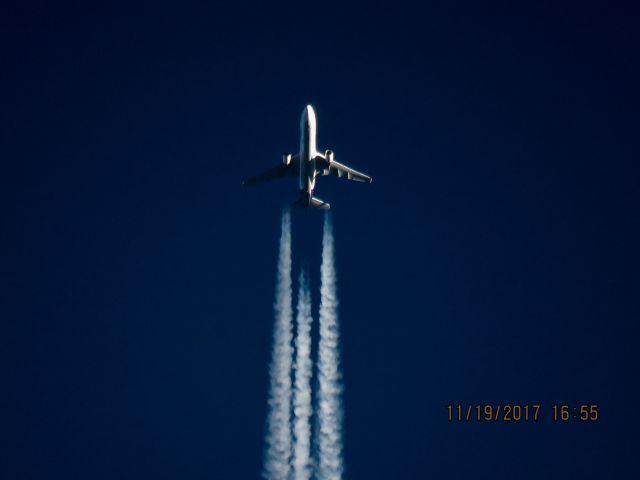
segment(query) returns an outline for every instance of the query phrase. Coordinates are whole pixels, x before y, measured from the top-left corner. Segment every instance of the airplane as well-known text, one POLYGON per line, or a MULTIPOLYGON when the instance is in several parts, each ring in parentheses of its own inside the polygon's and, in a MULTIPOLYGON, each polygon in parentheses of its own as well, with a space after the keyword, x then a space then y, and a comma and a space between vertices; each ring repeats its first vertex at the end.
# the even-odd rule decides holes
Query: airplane
POLYGON ((256 176, 243 181, 243 185, 248 186, 279 178, 296 175, 299 179, 300 198, 290 205, 295 208, 304 208, 329 209, 331 204, 313 196, 317 177, 330 175, 360 182, 371 183, 373 178, 334 160, 334 151, 326 150, 323 154, 316 149, 316 140, 317 124, 315 111, 311 105, 307 105, 302 113, 300 124, 300 150, 298 154, 285 153, 281 164, 256 176))

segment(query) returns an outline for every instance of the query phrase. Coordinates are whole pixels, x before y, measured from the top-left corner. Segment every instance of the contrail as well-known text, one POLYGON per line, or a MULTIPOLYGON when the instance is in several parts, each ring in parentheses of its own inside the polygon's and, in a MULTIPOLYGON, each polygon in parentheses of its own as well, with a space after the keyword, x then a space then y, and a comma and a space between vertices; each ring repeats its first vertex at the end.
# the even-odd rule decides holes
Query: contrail
POLYGON ((272 357, 270 367, 270 389, 268 403, 269 409, 267 422, 266 450, 263 477, 268 480, 287 480, 290 474, 290 464, 292 444, 290 419, 291 415, 291 373, 293 349, 291 344, 292 340, 292 291, 291 268, 291 227, 289 210, 285 209, 282 215, 276 293, 274 306, 275 316, 272 357))
POLYGON ((293 450, 293 471, 295 480, 309 480, 311 473, 310 455, 311 439, 310 417, 312 413, 311 396, 311 381, 312 371, 311 348, 311 327, 312 323, 311 298, 307 281, 304 271, 302 271, 299 278, 299 290, 297 308, 297 332, 295 344, 296 350, 294 396, 294 436, 295 442, 293 450))
POLYGON ((341 396, 342 391, 341 378, 339 367, 339 328, 337 311, 338 303, 336 292, 336 276, 334 262, 334 246, 331 219, 327 212, 324 223, 322 259, 321 270, 321 297, 319 321, 320 327, 318 354, 318 388, 317 397, 318 427, 316 432, 317 460, 317 479, 322 480, 341 480, 343 472, 342 447, 342 419, 341 396))

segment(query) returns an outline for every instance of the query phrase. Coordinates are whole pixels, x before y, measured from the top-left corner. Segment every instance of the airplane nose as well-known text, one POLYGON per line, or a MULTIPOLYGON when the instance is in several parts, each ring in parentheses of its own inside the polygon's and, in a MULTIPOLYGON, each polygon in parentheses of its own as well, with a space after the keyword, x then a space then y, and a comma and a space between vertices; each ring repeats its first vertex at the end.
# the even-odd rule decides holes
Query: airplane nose
POLYGON ((307 105, 303 111, 301 120, 303 124, 308 125, 316 124, 315 123, 315 113, 313 108, 311 105, 307 105))

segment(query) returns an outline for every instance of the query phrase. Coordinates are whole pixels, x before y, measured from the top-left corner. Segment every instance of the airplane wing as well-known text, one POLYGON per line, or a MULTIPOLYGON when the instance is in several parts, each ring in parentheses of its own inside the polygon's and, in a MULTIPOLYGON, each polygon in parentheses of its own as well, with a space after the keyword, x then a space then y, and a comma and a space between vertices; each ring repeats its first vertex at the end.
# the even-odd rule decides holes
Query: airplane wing
POLYGON ((298 172, 297 167, 293 163, 287 164, 289 165, 281 164, 260 174, 245 180, 242 183, 242 185, 247 186, 251 186, 260 183, 288 176, 297 176, 298 172))
POLYGON ((316 159, 316 164, 318 167, 318 171, 319 175, 326 176, 331 175, 340 178, 345 177, 350 180, 361 182, 370 183, 372 182, 372 178, 365 174, 351 168, 334 160, 329 161, 323 156, 318 156, 316 159))

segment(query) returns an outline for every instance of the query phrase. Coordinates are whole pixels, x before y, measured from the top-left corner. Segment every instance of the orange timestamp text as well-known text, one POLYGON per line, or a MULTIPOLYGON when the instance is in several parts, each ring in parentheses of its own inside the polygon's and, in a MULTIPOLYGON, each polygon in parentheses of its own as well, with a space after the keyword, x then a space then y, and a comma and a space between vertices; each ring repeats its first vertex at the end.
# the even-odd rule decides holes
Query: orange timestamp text
POLYGON ((555 422, 567 422, 571 421, 584 422, 593 422, 599 420, 599 410, 597 404, 554 404, 549 408, 543 408, 542 404, 522 404, 514 403, 500 404, 485 403, 487 404, 447 404, 446 411, 448 422, 537 422, 544 418, 549 418, 555 422))

